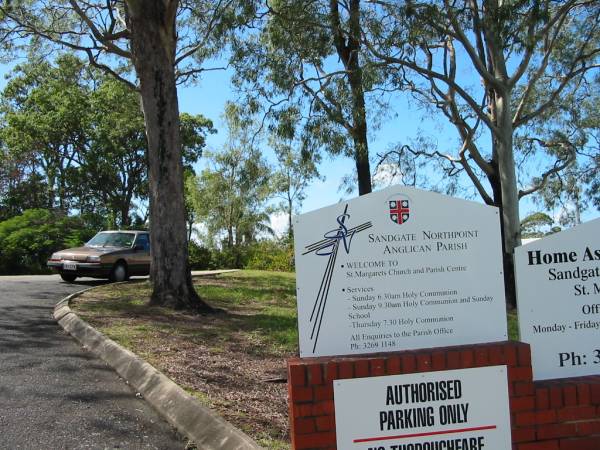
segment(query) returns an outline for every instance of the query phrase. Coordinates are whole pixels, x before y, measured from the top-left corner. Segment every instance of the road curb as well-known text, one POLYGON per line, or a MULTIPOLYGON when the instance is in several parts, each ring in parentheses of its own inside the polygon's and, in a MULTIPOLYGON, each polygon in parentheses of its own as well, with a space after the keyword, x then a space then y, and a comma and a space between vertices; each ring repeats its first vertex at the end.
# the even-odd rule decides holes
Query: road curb
POLYGON ((69 302, 74 298, 94 288, 89 288, 70 295, 55 305, 54 317, 64 329, 90 351, 108 364, 139 393, 160 414, 173 426, 195 443, 199 450, 249 450, 262 448, 254 440, 206 407, 171 380, 151 365, 133 353, 127 350, 92 327, 76 315, 69 307, 69 302))

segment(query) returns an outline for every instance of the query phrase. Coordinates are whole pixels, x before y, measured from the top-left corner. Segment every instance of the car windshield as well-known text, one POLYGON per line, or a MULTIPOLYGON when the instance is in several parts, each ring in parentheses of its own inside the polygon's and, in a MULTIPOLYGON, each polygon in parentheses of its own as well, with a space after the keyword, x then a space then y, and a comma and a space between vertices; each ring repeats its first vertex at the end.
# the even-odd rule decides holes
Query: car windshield
POLYGON ((131 247, 135 237, 135 233, 127 233, 123 232, 115 233, 100 232, 87 242, 86 246, 93 247, 131 247))

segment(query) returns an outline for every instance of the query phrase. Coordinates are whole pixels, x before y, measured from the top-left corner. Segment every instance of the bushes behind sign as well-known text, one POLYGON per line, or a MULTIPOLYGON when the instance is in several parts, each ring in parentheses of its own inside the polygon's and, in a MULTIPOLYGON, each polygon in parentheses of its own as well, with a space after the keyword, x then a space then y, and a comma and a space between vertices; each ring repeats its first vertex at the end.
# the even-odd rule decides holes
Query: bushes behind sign
POLYGON ((285 241, 264 240, 249 244, 230 248, 212 249, 202 246, 193 241, 189 244, 190 264, 193 270, 208 270, 226 268, 232 268, 262 270, 279 271, 294 271, 293 247, 285 241))

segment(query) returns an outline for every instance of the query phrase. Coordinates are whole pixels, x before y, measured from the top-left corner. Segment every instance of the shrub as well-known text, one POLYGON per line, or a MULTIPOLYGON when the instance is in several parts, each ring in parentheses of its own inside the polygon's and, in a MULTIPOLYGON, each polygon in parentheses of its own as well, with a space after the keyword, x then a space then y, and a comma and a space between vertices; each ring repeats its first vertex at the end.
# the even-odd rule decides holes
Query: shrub
POLYGON ((212 253, 210 249, 204 247, 193 241, 190 241, 188 245, 189 256, 189 260, 190 266, 192 270, 207 270, 214 269, 212 262, 212 253))
POLYGON ((53 252, 68 247, 80 245, 93 234, 79 218, 66 216, 49 210, 39 209, 25 210, 21 215, 13 217, 0 223, 0 273, 7 274, 47 273, 46 263, 47 259, 53 252))
POLYGON ((293 246, 284 242, 270 241, 265 240, 256 243, 250 246, 248 262, 244 268, 251 269, 277 271, 294 271, 294 261, 293 246))
POLYGON ((192 240, 189 245, 189 258, 191 269, 196 270, 233 269, 231 268, 277 271, 294 271, 294 263, 293 246, 284 241, 279 242, 277 241, 265 240, 246 245, 229 248, 225 247, 221 249, 209 249, 200 245, 192 240))

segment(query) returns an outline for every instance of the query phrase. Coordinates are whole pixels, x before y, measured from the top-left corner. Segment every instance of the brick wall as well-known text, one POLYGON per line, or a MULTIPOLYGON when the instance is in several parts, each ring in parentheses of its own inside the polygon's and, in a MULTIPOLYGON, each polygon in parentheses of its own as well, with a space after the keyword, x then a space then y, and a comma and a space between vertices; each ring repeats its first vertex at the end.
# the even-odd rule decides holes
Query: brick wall
POLYGON ((336 443, 333 392, 333 380, 364 377, 501 365, 508 365, 509 390, 512 427, 513 450, 600 450, 600 376, 553 381, 533 382, 529 344, 508 341, 499 343, 428 349, 351 357, 293 358, 288 361, 288 382, 291 436, 293 449, 336 449, 336 443))

